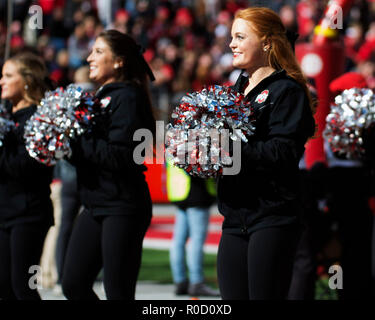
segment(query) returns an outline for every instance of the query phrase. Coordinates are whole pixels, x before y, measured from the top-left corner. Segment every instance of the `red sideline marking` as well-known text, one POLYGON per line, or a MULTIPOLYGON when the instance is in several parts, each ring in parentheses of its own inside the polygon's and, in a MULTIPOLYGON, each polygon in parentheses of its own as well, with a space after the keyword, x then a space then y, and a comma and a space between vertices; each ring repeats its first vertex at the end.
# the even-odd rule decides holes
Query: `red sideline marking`
MULTIPOLYGON (((174 216, 156 216, 152 218, 151 224, 147 232, 145 237, 149 239, 172 239, 173 233, 173 229, 175 218, 174 216)), ((213 216, 215 217, 210 217, 209 228, 207 237, 205 243, 207 244, 218 245, 220 240, 221 234, 221 225, 223 221, 223 216, 213 216), (215 229, 210 231, 210 227, 215 229)))

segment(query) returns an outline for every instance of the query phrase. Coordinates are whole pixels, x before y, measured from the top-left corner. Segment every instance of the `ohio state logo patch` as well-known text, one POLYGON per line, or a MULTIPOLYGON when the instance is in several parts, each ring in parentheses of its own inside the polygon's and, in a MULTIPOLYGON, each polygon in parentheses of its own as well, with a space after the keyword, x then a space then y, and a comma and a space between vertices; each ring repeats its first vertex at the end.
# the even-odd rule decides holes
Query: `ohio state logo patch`
POLYGON ((107 96, 109 97, 106 97, 100 100, 100 101, 102 108, 106 108, 110 102, 111 101, 111 97, 107 96))
POLYGON ((262 103, 267 99, 269 92, 269 90, 265 90, 263 91, 257 96, 255 101, 258 103, 262 103))

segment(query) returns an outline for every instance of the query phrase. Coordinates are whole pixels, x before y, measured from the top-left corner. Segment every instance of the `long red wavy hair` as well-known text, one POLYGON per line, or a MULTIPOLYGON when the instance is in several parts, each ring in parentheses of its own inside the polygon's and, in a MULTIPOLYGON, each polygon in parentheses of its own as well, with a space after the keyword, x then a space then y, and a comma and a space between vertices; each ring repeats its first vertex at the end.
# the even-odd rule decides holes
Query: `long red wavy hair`
POLYGON ((298 62, 294 54, 292 47, 287 38, 286 33, 286 29, 278 15, 271 9, 263 7, 252 7, 237 11, 234 18, 240 18, 249 22, 253 30, 262 41, 268 40, 271 44, 268 57, 268 62, 270 66, 277 70, 284 69, 288 75, 301 85, 308 97, 310 102, 310 107, 313 112, 315 111, 315 104, 312 99, 310 92, 307 85, 307 81, 303 74, 298 62))

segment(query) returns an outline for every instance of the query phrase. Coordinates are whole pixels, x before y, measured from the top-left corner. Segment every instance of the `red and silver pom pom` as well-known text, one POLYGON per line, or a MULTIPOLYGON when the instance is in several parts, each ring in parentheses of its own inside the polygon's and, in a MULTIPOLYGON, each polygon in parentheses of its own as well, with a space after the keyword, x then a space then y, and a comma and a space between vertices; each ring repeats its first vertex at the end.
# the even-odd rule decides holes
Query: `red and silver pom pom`
POLYGON ((183 169, 191 175, 204 178, 213 177, 222 174, 223 168, 231 165, 228 148, 224 147, 225 138, 228 138, 227 145, 229 145, 229 138, 240 143, 241 141, 248 142, 247 138, 255 133, 255 122, 254 111, 250 104, 242 94, 236 92, 230 88, 218 85, 214 85, 192 93, 189 93, 181 99, 180 103, 173 112, 171 116, 173 120, 167 125, 166 142, 166 159, 174 165, 183 169))
POLYGON ((349 159, 361 159, 365 154, 365 150, 363 146, 363 133, 368 130, 375 120, 375 97, 372 89, 365 89, 353 88, 344 91, 335 98, 335 104, 331 106, 331 110, 326 119, 326 127, 323 133, 325 139, 327 139, 332 151, 344 156, 349 159))
POLYGON ((24 135, 26 148, 31 157, 49 166, 55 164, 57 160, 71 156, 70 139, 78 136, 90 128, 90 126, 94 119, 104 113, 107 103, 101 103, 91 95, 85 92, 79 87, 72 84, 65 89, 60 87, 53 91, 48 91, 45 95, 33 116, 26 122, 24 135))

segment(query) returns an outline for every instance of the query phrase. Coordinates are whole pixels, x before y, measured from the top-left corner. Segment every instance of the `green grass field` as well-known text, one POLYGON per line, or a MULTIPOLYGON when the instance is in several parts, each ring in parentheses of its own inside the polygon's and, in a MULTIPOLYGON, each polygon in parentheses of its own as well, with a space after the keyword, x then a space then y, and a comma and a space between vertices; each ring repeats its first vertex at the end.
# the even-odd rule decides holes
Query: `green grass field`
MULTIPOLYGON (((143 251, 142 264, 139 276, 139 281, 150 281, 167 284, 173 283, 169 260, 169 251, 165 250, 144 249, 143 251)), ((210 286, 217 288, 216 258, 216 254, 204 254, 204 273, 206 281, 210 286)), ((318 300, 337 300, 337 292, 328 288, 328 277, 320 277, 316 283, 316 293, 315 298, 318 300)))
MULTIPOLYGON (((173 283, 170 265, 169 260, 169 251, 163 250, 144 249, 143 251, 142 264, 139 277, 139 281, 153 281, 159 283, 173 283)), ((212 286, 217 288, 216 261, 216 255, 212 254, 204 254, 204 274, 206 282, 212 286)))

